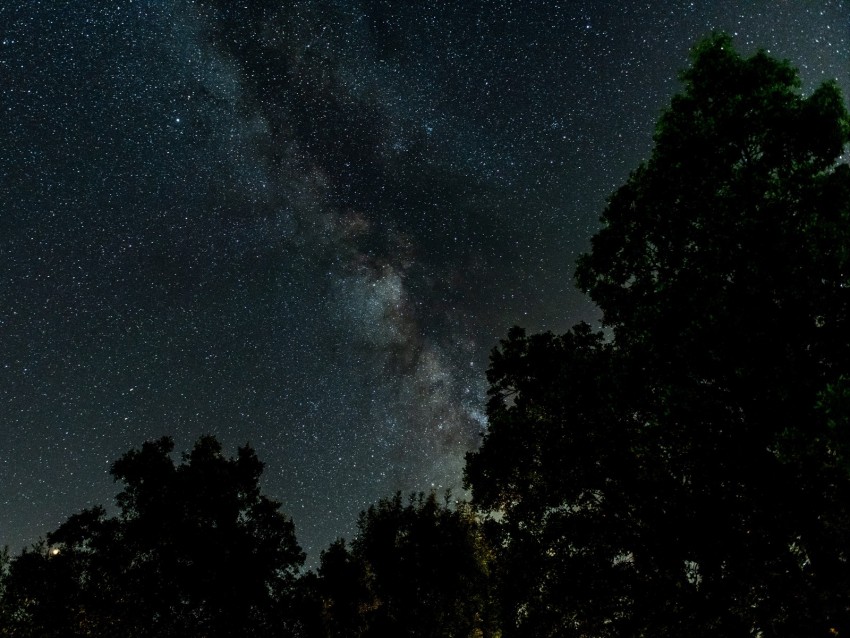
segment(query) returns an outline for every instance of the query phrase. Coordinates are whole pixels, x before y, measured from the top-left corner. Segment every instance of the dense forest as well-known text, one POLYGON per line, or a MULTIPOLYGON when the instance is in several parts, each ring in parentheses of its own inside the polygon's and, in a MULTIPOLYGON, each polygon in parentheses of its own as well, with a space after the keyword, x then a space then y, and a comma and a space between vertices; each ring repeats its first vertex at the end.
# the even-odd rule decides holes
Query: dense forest
POLYGON ((114 517, 98 507, 75 514, 36 546, 0 559, 0 637, 383 636, 464 637, 850 636, 850 167, 842 159, 850 141, 850 117, 836 83, 825 83, 805 96, 793 67, 762 52, 741 57, 726 36, 715 35, 696 46, 680 92, 659 119, 652 156, 611 196, 590 250, 578 263, 575 280, 604 313, 601 332, 582 322, 565 334, 528 334, 515 327, 490 356, 488 429, 479 450, 468 454, 464 479, 472 500, 459 503, 437 494, 393 495, 362 512, 354 539, 337 541, 323 552, 317 570, 305 572, 293 522, 258 488, 263 465, 249 446, 229 458, 212 436, 203 438, 175 464, 171 438, 147 442, 116 460, 110 472, 121 486, 114 517))

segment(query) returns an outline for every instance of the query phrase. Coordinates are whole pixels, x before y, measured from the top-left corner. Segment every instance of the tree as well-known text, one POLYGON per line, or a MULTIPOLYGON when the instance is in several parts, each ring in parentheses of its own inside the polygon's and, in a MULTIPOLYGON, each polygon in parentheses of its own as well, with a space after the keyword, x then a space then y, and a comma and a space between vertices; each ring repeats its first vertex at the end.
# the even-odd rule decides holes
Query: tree
POLYGON ((400 494, 390 499, 384 499, 361 514, 358 524, 358 534, 349 547, 340 539, 322 554, 317 590, 324 603, 324 623, 327 636, 361 636, 365 637, 404 636, 457 638, 495 636, 494 615, 491 605, 489 572, 490 550, 482 529, 468 505, 460 504, 453 508, 438 503, 435 494, 412 496, 405 506, 400 494))
POLYGON ((121 513, 110 519, 100 506, 74 515, 49 536, 46 541, 12 560, 3 600, 4 623, 12 636, 265 636, 293 630, 290 603, 297 570, 305 558, 296 541, 292 522, 279 511, 281 505, 260 493, 259 482, 263 466, 250 447, 240 448, 236 459, 223 457, 220 443, 212 437, 201 438, 178 466, 172 460, 173 440, 164 437, 127 453, 112 466, 111 474, 125 486, 116 499, 121 513))
POLYGON ((844 391, 850 368, 850 167, 838 162, 850 139, 850 120, 836 83, 827 83, 803 97, 795 70, 761 51, 746 59, 735 52, 728 37, 716 34, 695 48, 691 67, 682 75, 683 89, 659 120, 652 156, 611 196, 590 252, 578 261, 577 282, 601 308, 610 339, 582 324, 563 336, 510 333, 491 358, 489 430, 479 452, 467 456, 466 480, 477 508, 502 511, 505 635, 717 635, 806 636, 850 633, 850 568, 846 551, 850 537, 850 487, 844 391))

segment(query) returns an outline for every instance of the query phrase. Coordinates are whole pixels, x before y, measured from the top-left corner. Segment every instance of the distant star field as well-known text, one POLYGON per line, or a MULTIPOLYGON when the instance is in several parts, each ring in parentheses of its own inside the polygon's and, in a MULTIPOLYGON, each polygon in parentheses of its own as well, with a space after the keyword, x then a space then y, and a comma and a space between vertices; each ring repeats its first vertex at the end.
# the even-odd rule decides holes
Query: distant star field
POLYGON ((728 31, 745 54, 762 47, 800 67, 804 92, 832 77, 850 94, 850 2, 835 1, 621 1, 159 0, 0 0, 0 544, 17 551, 86 506, 111 505, 118 488, 107 473, 114 459, 147 439, 172 434, 180 451, 208 432, 220 438, 230 454, 248 441, 267 464, 263 490, 283 504, 312 563, 333 538, 352 535, 359 510, 396 491, 460 489, 464 452, 476 448, 483 430, 488 352, 512 325, 559 332, 599 314, 572 284, 573 261, 588 245, 607 197, 650 152, 655 121, 676 89, 691 46, 714 30, 728 31))

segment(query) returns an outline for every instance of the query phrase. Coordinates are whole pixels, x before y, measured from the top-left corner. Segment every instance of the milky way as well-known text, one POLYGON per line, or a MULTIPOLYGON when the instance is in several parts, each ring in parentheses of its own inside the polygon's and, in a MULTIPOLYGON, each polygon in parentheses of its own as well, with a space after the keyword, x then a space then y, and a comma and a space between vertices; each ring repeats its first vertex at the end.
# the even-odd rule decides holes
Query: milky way
POLYGON ((828 77, 850 86, 850 5, 840 2, 477 2, 129 0, 111 3, 0 1, 0 542, 19 549, 85 506, 112 501, 111 461, 146 439, 169 433, 184 450, 201 434, 214 433, 230 450, 249 441, 267 464, 264 487, 294 519, 300 541, 313 557, 336 536, 351 534, 358 510, 396 491, 459 488, 464 452, 476 447, 482 429, 487 353, 512 324, 561 331, 598 313, 573 287, 572 266, 596 228, 605 198, 649 152, 654 122, 674 91, 691 46, 713 30, 727 30, 746 53, 760 46, 800 67, 805 91, 828 77))

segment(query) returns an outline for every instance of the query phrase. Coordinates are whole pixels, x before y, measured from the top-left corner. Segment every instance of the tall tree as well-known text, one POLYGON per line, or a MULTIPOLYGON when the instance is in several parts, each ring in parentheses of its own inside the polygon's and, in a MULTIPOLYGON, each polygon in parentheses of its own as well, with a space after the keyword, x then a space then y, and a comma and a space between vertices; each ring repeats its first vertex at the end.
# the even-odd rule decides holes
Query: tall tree
POLYGON ((850 524, 845 377, 850 373, 850 167, 838 162, 850 139, 850 119, 837 86, 830 81, 804 97, 794 68, 761 52, 747 59, 735 52, 728 37, 717 34, 696 47, 680 93, 659 121, 652 155, 610 199, 591 249, 579 262, 576 279, 602 310, 611 340, 581 325, 562 337, 512 332, 492 357, 490 427, 480 451, 468 456, 466 478, 478 507, 504 513, 505 635, 719 635, 806 636, 850 633, 848 544, 850 524))
POLYGON ((73 516, 47 538, 47 542, 13 559, 3 599, 4 623, 11 636, 265 636, 293 630, 290 604, 296 572, 305 559, 296 541, 292 522, 280 512, 280 504, 259 493, 259 481, 263 467, 251 447, 240 448, 236 458, 224 458, 220 444, 212 437, 201 438, 178 466, 170 458, 174 443, 167 437, 128 452, 112 466, 112 475, 125 486, 116 499, 121 514, 109 519, 102 508, 94 508, 73 516))

